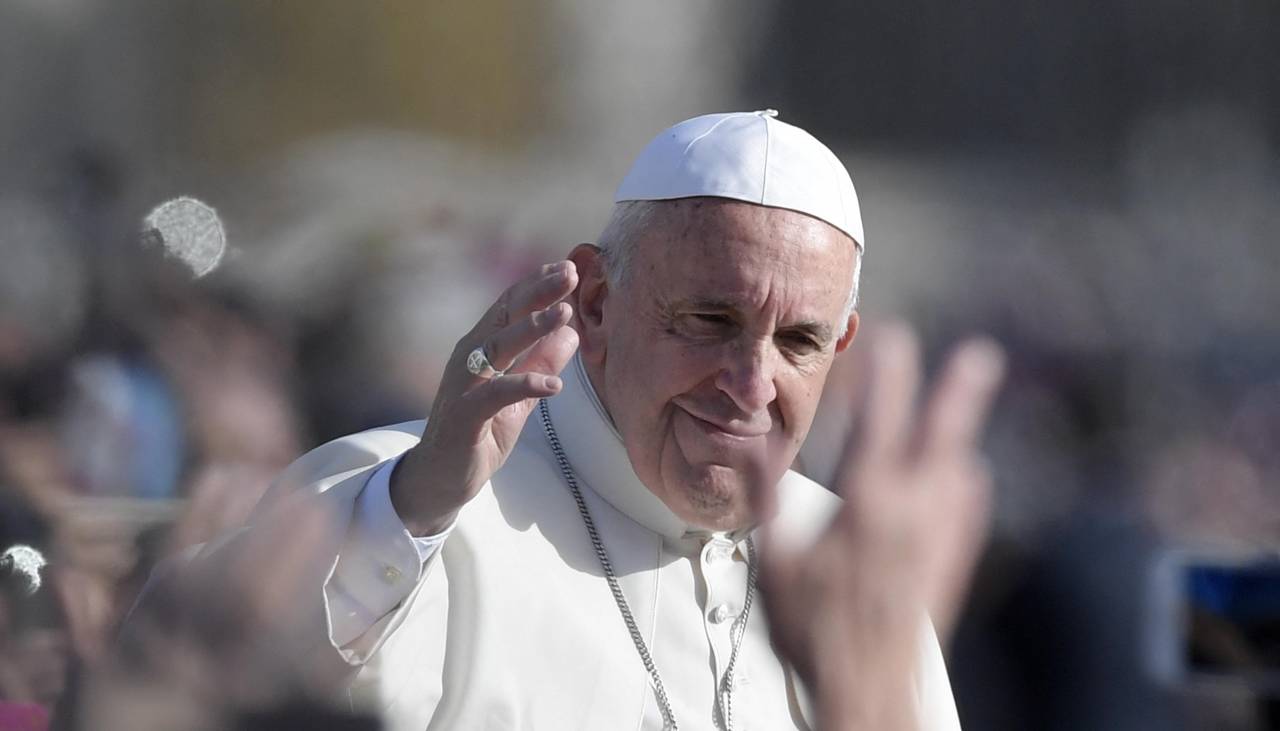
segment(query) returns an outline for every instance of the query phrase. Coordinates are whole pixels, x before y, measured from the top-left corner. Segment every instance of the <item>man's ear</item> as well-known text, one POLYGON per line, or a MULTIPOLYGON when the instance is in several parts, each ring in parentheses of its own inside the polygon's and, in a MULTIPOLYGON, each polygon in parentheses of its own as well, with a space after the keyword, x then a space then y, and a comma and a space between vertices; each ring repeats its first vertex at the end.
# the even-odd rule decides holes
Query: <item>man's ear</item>
POLYGON ((610 293, 603 251, 597 246, 588 242, 575 246, 569 256, 577 268, 579 282, 576 289, 570 296, 574 311, 572 324, 579 334, 579 348, 582 355, 589 363, 596 360, 603 362, 607 338, 605 331, 605 302, 610 293))
POLYGON ((850 314, 848 321, 848 326, 844 335, 836 342, 836 353, 844 352, 853 341, 856 335, 859 325, 860 319, 858 313, 855 311, 850 314))

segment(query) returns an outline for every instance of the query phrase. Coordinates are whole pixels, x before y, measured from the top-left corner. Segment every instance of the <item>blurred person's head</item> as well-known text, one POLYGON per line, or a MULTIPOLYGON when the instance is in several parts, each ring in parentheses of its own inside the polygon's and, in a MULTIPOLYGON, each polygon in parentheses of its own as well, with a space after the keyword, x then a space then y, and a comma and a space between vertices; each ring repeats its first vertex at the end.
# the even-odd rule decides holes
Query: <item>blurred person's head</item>
POLYGON ((1273 487, 1267 492, 1275 501, 1280 501, 1280 490, 1275 489, 1280 479, 1280 450, 1276 450, 1280 442, 1280 379, 1252 387, 1238 399, 1228 419, 1228 439, 1239 446, 1263 471, 1264 477, 1273 487))
POLYGON ((1233 548, 1249 550, 1276 545, 1280 523, 1280 502, 1274 498, 1258 465, 1237 445, 1212 434, 1198 434, 1176 440, 1154 454, 1143 478, 1143 492, 1146 512, 1169 540, 1182 545, 1233 548))
POLYGON ((31 509, 10 493, 0 492, 0 701, 37 704, 51 709, 65 690, 68 665, 70 658, 64 615, 58 596, 49 579, 40 537, 44 534, 39 524, 43 522, 31 509))
POLYGON ((239 293, 193 292, 161 316, 150 318, 145 334, 148 355, 157 363, 181 404, 192 457, 199 462, 248 463, 280 470, 299 454, 303 439, 294 391, 294 356, 290 334, 276 318, 239 293))
POLYGON ((0 384, 37 364, 52 353, 65 348, 78 331, 85 309, 86 285, 85 274, 69 233, 50 211, 32 200, 0 197, 0 261, 5 262, 0 268, 0 384))
POLYGON ((65 691, 70 651, 60 606, 54 588, 44 583, 34 589, 24 570, 15 569, 12 563, 0 561, 0 604, 4 605, 0 612, 7 614, 7 634, 2 640, 5 658, 0 662, 7 666, 5 671, 0 673, 0 694, 4 699, 34 703, 51 708, 65 691))

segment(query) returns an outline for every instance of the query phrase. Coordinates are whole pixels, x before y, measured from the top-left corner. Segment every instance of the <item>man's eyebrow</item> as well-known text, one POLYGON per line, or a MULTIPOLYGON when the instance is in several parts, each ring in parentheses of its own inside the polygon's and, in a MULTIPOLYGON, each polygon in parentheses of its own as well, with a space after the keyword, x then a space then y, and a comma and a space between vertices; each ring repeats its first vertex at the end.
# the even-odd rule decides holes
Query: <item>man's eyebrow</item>
POLYGON ((694 298, 681 300, 671 303, 672 308, 717 311, 724 311, 737 310, 738 306, 733 302, 726 300, 701 297, 694 297, 694 298))

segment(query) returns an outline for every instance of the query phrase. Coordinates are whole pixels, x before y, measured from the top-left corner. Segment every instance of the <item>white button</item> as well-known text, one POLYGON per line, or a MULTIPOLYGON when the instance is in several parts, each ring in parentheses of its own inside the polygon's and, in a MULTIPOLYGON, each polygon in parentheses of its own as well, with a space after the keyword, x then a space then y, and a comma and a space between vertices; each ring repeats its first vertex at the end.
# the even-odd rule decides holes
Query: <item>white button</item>
POLYGON ((393 566, 388 565, 384 569, 384 579, 389 583, 394 583, 399 580, 402 574, 400 570, 393 566))
POLYGON ((708 563, 719 563, 731 558, 734 550, 734 544, 728 541, 716 538, 708 542, 704 549, 703 554, 704 561, 708 563))
POLYGON ((710 619, 713 623, 720 624, 735 616, 733 610, 728 604, 722 604, 715 607, 710 614, 710 619))

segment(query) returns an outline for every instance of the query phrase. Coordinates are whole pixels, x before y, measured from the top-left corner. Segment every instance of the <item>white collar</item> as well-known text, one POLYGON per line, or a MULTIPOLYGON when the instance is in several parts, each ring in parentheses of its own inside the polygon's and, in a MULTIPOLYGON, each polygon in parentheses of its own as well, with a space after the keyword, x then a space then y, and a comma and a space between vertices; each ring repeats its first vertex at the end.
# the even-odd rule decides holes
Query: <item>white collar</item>
MULTIPOLYGON (((569 462, 579 480, 615 508, 649 530, 659 534, 671 545, 685 549, 696 548, 716 533, 688 524, 672 512, 637 476, 618 432, 591 383, 579 354, 575 354, 571 362, 561 374, 564 385, 560 394, 547 400, 553 424, 569 462)), ((727 536, 736 542, 746 537, 744 530, 741 535, 727 536)))

